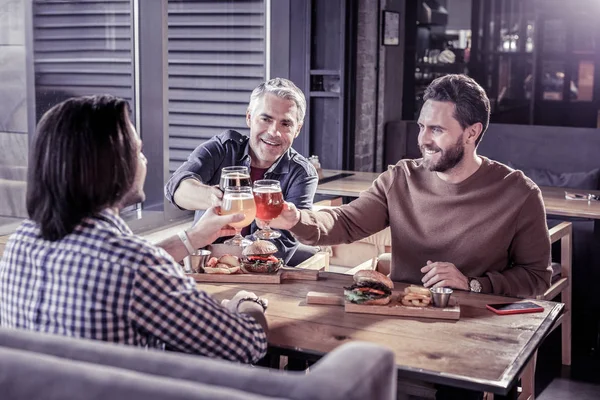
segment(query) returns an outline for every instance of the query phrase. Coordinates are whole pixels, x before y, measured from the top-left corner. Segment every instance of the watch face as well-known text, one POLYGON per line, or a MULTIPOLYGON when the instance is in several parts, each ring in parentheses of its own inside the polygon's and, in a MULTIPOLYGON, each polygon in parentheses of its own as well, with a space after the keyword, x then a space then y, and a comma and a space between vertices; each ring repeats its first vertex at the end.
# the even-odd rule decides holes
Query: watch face
POLYGON ((469 283, 470 289, 471 291, 479 293, 480 292, 481 292, 482 287, 480 283, 480 282, 475 279, 471 279, 469 283))

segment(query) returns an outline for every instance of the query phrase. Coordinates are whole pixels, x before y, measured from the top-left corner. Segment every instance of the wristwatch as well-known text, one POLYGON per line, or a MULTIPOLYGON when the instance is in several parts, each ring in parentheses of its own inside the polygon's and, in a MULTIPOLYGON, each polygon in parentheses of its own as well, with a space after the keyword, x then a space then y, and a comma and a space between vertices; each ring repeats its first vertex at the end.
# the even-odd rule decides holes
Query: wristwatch
POLYGON ((481 293, 482 289, 482 286, 480 282, 475 278, 469 278, 469 283, 470 291, 473 292, 477 293, 481 293))

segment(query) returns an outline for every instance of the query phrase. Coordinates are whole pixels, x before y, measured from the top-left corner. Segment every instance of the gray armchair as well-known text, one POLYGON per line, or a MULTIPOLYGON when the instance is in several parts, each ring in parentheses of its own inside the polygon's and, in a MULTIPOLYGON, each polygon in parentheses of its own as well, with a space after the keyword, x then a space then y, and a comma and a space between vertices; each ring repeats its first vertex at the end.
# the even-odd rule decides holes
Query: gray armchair
POLYGON ((312 366, 309 373, 272 370, 190 355, 161 352, 120 345, 12 329, 0 328, 0 392, 12 400, 39 399, 51 400, 140 399, 148 400, 159 399, 297 399, 393 399, 396 394, 396 370, 393 352, 369 343, 353 342, 343 345, 312 366))

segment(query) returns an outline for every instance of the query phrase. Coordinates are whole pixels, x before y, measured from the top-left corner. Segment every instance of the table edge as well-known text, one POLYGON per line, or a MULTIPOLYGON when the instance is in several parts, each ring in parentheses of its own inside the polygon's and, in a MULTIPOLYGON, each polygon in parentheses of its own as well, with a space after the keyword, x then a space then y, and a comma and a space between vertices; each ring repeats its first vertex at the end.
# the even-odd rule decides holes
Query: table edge
MULTIPOLYGON (((425 381, 432 383, 453 386, 471 390, 490 392, 499 395, 506 395, 518 380, 528 361, 552 328, 554 322, 564 310, 564 303, 559 303, 554 305, 552 309, 545 318, 523 350, 517 356, 515 360, 524 360, 520 367, 517 367, 518 363, 514 362, 511 365, 498 380, 482 379, 472 378, 461 375, 430 371, 426 369, 396 365, 399 378, 411 379, 425 381), (465 381, 465 377, 469 379, 465 381)), ((269 350, 282 355, 309 358, 320 358, 328 354, 312 350, 269 344, 269 350)))

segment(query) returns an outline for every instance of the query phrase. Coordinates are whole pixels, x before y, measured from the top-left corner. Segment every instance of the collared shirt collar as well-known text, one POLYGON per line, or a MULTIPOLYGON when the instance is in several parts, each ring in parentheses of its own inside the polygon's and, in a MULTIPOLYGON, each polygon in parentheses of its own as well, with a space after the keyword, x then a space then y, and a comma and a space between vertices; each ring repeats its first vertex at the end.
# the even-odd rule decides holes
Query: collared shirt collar
MULTIPOLYGON (((268 168, 267 173, 271 173, 284 174, 288 173, 290 169, 290 165, 292 156, 291 155, 292 149, 290 148, 274 163, 268 168)), ((249 138, 246 142, 244 149, 238 161, 239 162, 249 167, 251 166, 250 145, 250 141, 249 138)))
POLYGON ((109 223, 115 227, 121 232, 125 234, 131 235, 133 234, 131 230, 124 220, 120 217, 118 212, 111 208, 106 208, 99 213, 97 217, 98 218, 109 223))

